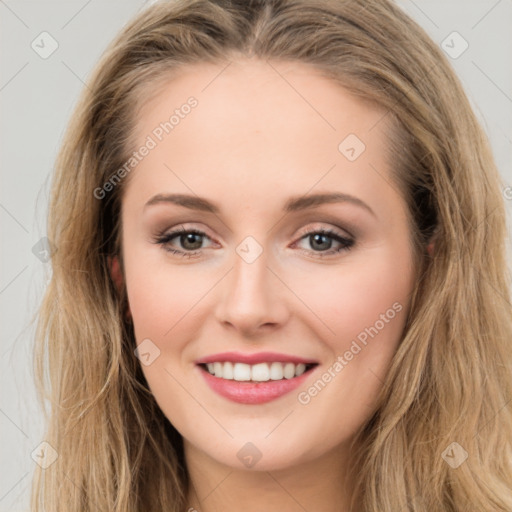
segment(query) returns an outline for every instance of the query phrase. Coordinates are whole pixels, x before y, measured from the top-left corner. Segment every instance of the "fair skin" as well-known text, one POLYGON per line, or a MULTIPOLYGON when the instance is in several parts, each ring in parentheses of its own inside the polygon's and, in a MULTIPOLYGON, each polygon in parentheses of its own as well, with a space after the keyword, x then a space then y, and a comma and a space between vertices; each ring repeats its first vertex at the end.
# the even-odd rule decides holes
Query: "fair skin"
MULTIPOLYGON (((261 511, 347 511, 355 470, 350 464, 350 444, 357 430, 372 416, 383 380, 403 332, 415 280, 406 205, 391 180, 386 148, 384 113, 353 96, 306 65, 295 63, 268 63, 251 59, 233 62, 229 67, 202 64, 187 67, 139 111, 134 137, 139 148, 153 130, 192 95, 199 103, 137 166, 127 184, 122 203, 122 244, 125 282, 137 344, 149 338, 161 353, 150 365, 142 367, 150 389, 164 414, 183 436, 187 466, 193 486, 188 495, 187 506, 202 512, 261 511), (222 396, 207 385, 197 359, 229 350, 240 353, 279 352, 317 362, 297 389, 262 404, 240 403, 222 396), (286 213, 283 206, 292 198, 335 192, 356 197, 370 208, 348 201, 326 203, 286 213), (155 195, 172 193, 204 198, 218 206, 218 213, 192 209, 165 201, 145 205, 155 195), (367 148, 352 162, 337 147, 350 134, 355 134, 367 148), (263 252, 249 264, 236 249, 250 235, 263 252), (159 234, 179 230, 200 230, 204 236, 176 236, 162 244, 154 243, 159 234), (347 353, 359 335, 372 326, 377 331, 352 357, 347 353), (262 457, 250 468, 236 455, 243 447, 255 456, 254 445, 262 457), (352 248, 334 252, 344 245, 330 235, 305 235, 327 229, 354 242, 352 248), (326 374, 331 376, 319 391, 310 388, 326 374), (196 254, 189 258, 170 253, 164 247, 196 254), (339 356, 343 357, 342 369, 332 369, 339 356)), ((113 275, 120 281, 119 267, 115 261, 113 275)))

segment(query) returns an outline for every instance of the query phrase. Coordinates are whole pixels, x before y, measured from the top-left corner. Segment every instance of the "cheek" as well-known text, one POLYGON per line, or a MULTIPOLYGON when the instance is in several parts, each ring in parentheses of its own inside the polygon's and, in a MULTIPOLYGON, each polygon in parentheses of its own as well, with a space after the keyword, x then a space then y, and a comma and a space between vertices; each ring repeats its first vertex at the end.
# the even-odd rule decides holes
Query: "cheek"
POLYGON ((410 290, 409 274, 402 269, 407 268, 396 264, 396 258, 373 260, 373 265, 363 267, 351 266, 350 271, 337 273, 328 280, 317 282, 314 290, 305 286, 302 292, 304 299, 314 311, 318 311, 323 324, 329 327, 332 335, 325 335, 322 341, 329 348, 330 358, 308 386, 298 390, 297 400, 303 411, 307 415, 311 430, 319 429, 328 439, 336 439, 352 433, 370 417, 373 412, 390 364, 402 337, 408 311, 410 290))
POLYGON ((307 307, 310 316, 312 311, 322 323, 319 333, 325 334, 324 339, 329 341, 332 351, 338 352, 346 350, 352 339, 359 337, 363 340, 368 329, 376 325, 380 338, 393 340, 400 336, 403 326, 403 320, 410 298, 412 284, 411 279, 412 271, 406 251, 402 255, 383 250, 376 250, 362 258, 353 258, 337 268, 325 267, 313 272, 302 271, 300 276, 288 276, 289 282, 294 282, 294 292, 307 307))
POLYGON ((131 265, 126 265, 127 290, 129 303, 137 339, 149 337, 162 338, 171 330, 180 319, 193 314, 193 310, 207 290, 208 279, 204 280, 196 273, 190 270, 192 267, 167 266, 161 263, 157 266, 147 265, 140 258, 139 263, 135 262, 131 265))

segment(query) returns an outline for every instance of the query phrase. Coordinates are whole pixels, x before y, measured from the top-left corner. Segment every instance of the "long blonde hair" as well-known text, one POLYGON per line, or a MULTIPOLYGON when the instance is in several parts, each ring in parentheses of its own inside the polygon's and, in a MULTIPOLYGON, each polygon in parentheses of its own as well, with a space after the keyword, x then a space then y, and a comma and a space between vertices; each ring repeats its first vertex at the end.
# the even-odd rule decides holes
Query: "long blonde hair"
POLYGON ((121 255, 119 213, 125 179, 101 200, 94 195, 128 159, 137 106, 180 66, 204 62, 224 63, 241 56, 308 63, 355 94, 384 108, 391 131, 389 146, 394 164, 394 180, 408 203, 419 271, 408 322, 384 383, 376 411, 358 433, 362 448, 358 466, 358 512, 512 511, 512 455, 512 321, 506 253, 506 219, 499 176, 485 136, 472 111, 462 87, 443 54, 419 26, 388 0, 181 0, 157 3, 142 12, 114 39, 91 76, 72 117, 56 164, 49 209, 48 236, 55 249, 52 255, 52 276, 40 309, 35 348, 35 374, 48 425, 45 440, 58 452, 58 459, 46 469, 38 469, 33 479, 32 510, 128 512, 162 510, 184 512, 188 482, 181 438, 156 404, 133 352, 135 345, 133 327, 125 317, 126 292, 117 290, 109 273, 109 257, 121 255), (457 468, 446 461, 455 453, 468 456, 457 468), (436 240, 432 256, 425 249, 428 240, 436 240))

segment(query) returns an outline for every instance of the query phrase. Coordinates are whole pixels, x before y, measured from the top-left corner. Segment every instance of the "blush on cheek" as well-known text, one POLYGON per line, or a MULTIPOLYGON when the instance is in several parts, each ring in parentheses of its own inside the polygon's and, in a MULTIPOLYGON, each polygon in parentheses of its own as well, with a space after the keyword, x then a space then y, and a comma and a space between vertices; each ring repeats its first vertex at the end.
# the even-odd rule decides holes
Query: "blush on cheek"
POLYGON ((317 311, 324 324, 338 337, 345 339, 353 338, 378 322, 378 328, 384 321, 386 332, 390 330, 390 325, 400 322, 398 312, 393 308, 393 304, 403 302, 404 290, 399 290, 395 283, 381 282, 379 286, 370 286, 363 282, 355 283, 336 282, 332 282, 321 289, 317 287, 307 295, 302 294, 303 299, 313 311, 317 311))

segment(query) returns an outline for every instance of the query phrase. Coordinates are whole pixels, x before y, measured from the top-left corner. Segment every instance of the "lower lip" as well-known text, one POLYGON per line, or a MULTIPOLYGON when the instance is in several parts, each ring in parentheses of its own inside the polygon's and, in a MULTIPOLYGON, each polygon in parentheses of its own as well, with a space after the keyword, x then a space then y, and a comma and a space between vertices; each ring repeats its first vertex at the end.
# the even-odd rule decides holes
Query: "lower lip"
POLYGON ((199 369, 210 388, 220 395, 234 402, 248 404, 260 404, 272 401, 292 391, 304 383, 314 369, 309 370, 300 376, 289 379, 284 379, 276 381, 256 382, 241 382, 233 380, 229 380, 213 376, 207 371, 200 367, 199 369))

